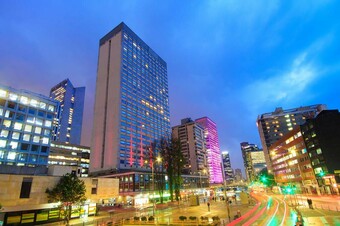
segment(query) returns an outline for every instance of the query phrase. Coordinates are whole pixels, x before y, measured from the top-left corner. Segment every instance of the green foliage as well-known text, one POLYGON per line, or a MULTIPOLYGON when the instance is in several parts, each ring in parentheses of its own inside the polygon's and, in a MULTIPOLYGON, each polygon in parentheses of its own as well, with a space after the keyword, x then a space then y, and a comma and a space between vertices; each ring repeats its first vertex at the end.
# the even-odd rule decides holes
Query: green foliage
POLYGON ((146 216, 142 216, 141 219, 141 221, 147 221, 147 217, 146 216))
POLYGON ((46 189, 47 197, 49 202, 61 202, 61 206, 59 207, 65 207, 66 215, 65 213, 65 218, 68 224, 71 214, 71 209, 72 205, 76 204, 80 204, 86 201, 85 192, 86 194, 86 188, 84 183, 85 182, 81 180, 76 176, 71 174, 67 174, 63 176, 62 176, 58 183, 57 184, 54 188, 50 190, 49 188, 46 189))
POLYGON ((140 219, 140 217, 136 216, 134 218, 135 221, 139 221, 140 219))
POLYGON ((213 216, 212 219, 214 221, 219 221, 221 219, 217 216, 213 216))
POLYGON ((153 216, 149 216, 148 220, 150 221, 154 221, 154 217, 153 216))
POLYGON ((179 216, 179 220, 183 221, 188 219, 187 218, 186 216, 185 216, 179 216))
POLYGON ((201 220, 204 221, 208 221, 208 217, 204 216, 201 216, 201 220))

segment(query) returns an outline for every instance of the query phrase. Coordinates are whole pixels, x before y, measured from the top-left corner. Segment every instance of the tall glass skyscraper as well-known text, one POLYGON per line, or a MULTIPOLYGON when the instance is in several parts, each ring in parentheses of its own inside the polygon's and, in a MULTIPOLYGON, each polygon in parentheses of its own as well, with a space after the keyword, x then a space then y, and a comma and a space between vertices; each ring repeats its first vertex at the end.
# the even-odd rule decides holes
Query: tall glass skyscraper
POLYGON ((148 156, 156 154, 154 150, 147 148, 153 141, 170 135, 170 121, 168 95, 167 66, 166 62, 160 57, 141 39, 125 24, 121 23, 115 28, 100 40, 97 77, 92 142, 90 173, 95 174, 104 173, 131 171, 146 171, 151 169, 144 163, 148 156))
POLYGON ((53 127, 55 118, 55 113, 58 107, 58 103, 45 96, 27 91, 14 89, 10 87, 0 85, 0 166, 6 165, 15 166, 27 166, 32 167, 43 166, 47 166, 53 127))
POLYGON ((221 155, 219 143, 216 123, 211 120, 211 119, 207 117, 203 117, 198 119, 194 120, 204 128, 206 147, 207 151, 208 164, 210 179, 210 183, 223 183, 223 179, 221 161, 221 155))
POLYGON ((58 113, 58 121, 53 135, 54 140, 67 143, 73 144, 80 145, 81 141, 82 124, 84 105, 85 87, 79 87, 75 88, 72 84, 69 79, 65 79, 51 89, 50 94, 51 98, 60 102, 60 110, 58 113))

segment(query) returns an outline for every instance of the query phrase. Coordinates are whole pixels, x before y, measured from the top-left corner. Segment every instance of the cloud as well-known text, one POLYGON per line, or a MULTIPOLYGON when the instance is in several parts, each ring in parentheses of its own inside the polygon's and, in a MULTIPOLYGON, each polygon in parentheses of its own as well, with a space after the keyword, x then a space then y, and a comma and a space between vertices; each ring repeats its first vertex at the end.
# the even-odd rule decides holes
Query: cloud
POLYGON ((247 85, 244 90, 243 101, 246 102, 253 112, 259 114, 258 110, 268 105, 270 106, 289 102, 301 96, 308 90, 308 86, 316 80, 322 74, 311 58, 311 50, 307 50, 297 55, 288 66, 288 68, 268 77, 259 79, 247 85))

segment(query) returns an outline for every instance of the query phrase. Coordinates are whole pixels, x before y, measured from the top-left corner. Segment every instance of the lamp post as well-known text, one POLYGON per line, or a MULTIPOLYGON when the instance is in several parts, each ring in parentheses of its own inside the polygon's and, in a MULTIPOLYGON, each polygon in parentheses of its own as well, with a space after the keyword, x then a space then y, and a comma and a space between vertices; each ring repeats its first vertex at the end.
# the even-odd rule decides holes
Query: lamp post
MULTIPOLYGON (((152 185, 153 201, 153 217, 155 214, 155 190, 154 175, 154 161, 151 162, 152 176, 152 185)), ((158 156, 156 159, 156 162, 160 163, 162 159, 160 159, 162 158, 158 156)))

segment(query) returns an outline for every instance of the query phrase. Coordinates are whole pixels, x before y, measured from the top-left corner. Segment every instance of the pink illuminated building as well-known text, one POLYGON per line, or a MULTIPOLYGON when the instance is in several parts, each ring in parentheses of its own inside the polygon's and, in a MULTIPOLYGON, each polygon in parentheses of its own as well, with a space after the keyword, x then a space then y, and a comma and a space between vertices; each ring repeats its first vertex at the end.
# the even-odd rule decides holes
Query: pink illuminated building
POLYGON ((212 184, 223 183, 223 179, 221 165, 221 155, 219 143, 217 130, 216 123, 207 117, 204 117, 194 120, 204 128, 204 132, 206 144, 207 153, 208 161, 208 165, 210 177, 210 183, 212 184))

